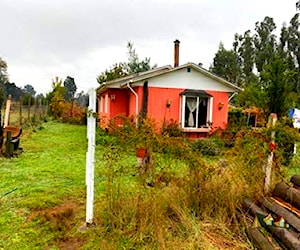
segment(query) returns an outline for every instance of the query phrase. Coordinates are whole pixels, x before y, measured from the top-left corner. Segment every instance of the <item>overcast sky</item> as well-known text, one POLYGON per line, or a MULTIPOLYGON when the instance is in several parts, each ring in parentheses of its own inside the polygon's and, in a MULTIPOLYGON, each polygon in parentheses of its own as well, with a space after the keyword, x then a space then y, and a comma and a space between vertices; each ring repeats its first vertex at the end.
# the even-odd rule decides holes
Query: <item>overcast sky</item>
POLYGON ((262 21, 265 16, 273 17, 279 32, 283 22, 289 22, 296 12, 295 4, 299 0, 161 0, 0 0, 0 21, 1 25, 0 46, 0 57, 7 62, 10 81, 15 82, 17 86, 32 85, 38 93, 48 93, 51 89, 51 79, 57 76, 64 80, 68 75, 75 78, 75 82, 79 90, 87 91, 90 87, 97 87, 96 76, 116 62, 126 61, 127 53, 126 45, 128 40, 134 42, 136 50, 140 58, 150 57, 152 63, 161 66, 169 64, 173 66, 173 40, 180 39, 180 64, 191 62, 197 63, 201 62, 205 68, 209 68, 221 40, 227 49, 231 49, 235 33, 243 33, 249 29, 254 31, 255 21, 262 21))

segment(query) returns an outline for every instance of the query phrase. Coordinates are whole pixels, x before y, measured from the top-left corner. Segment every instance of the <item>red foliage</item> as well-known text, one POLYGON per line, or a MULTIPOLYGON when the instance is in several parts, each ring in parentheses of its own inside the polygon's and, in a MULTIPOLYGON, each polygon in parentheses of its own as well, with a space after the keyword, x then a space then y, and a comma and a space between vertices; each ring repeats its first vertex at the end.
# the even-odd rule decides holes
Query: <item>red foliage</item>
POLYGON ((66 103, 61 116, 61 120, 66 123, 77 124, 84 124, 86 119, 86 114, 85 109, 79 106, 75 103, 66 103))

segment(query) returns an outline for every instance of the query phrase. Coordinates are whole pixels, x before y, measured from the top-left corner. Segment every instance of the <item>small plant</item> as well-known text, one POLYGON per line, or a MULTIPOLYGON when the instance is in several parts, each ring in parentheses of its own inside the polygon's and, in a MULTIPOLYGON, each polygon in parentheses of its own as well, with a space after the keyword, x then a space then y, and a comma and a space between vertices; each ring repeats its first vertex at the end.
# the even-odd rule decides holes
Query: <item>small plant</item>
POLYGON ((118 143, 118 138, 116 136, 110 135, 107 131, 100 129, 102 128, 97 127, 96 130, 96 145, 100 145, 104 146, 115 145, 118 143))
POLYGON ((180 127, 180 126, 177 121, 171 120, 168 122, 164 122, 162 128, 162 134, 171 137, 182 137, 183 135, 183 133, 180 127))

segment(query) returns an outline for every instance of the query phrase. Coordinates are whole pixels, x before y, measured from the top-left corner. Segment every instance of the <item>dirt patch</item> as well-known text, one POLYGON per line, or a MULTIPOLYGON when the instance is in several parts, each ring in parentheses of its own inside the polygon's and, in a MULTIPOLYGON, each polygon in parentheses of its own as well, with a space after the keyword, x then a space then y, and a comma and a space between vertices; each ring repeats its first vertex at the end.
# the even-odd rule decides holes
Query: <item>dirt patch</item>
POLYGON ((65 241, 61 241, 56 243, 55 246, 61 250, 77 250, 81 249, 85 242, 83 239, 77 238, 69 238, 69 239, 65 241))
POLYGON ((31 215, 30 215, 28 219, 31 220, 36 220, 36 219, 49 221, 49 222, 53 223, 57 223, 60 221, 65 221, 63 222, 69 221, 73 218, 78 208, 78 204, 77 206, 76 203, 67 201, 58 206, 53 207, 40 210, 33 211, 31 215))
POLYGON ((28 219, 32 221, 38 221, 38 225, 39 224, 44 227, 47 227, 50 234, 53 234, 54 242, 55 243, 49 244, 49 250, 53 245, 63 250, 75 249, 80 249, 84 244, 84 240, 79 237, 74 237, 74 232, 76 232, 76 219, 75 217, 78 211, 82 204, 77 204, 74 202, 66 201, 58 206, 32 212, 28 219))

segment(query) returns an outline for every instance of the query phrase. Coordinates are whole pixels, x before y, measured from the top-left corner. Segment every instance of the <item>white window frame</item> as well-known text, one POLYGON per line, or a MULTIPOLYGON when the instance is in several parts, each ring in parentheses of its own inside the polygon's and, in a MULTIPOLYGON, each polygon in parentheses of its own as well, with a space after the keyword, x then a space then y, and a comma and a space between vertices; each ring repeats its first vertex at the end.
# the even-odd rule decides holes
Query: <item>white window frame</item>
POLYGON ((105 97, 104 111, 104 113, 106 113, 107 115, 108 111, 108 94, 106 94, 105 97))
POLYGON ((104 110, 104 98, 102 95, 100 98, 100 108, 99 109, 102 114, 104 110))
MULTIPOLYGON (((181 125, 182 129, 195 130, 204 129, 202 128, 204 127, 197 127, 198 125, 198 114, 196 115, 196 127, 185 127, 185 115, 186 99, 187 97, 192 98, 197 98, 197 108, 196 112, 198 113, 199 100, 202 97, 198 96, 187 95, 189 94, 185 95, 182 95, 181 102, 181 125)), ((209 128, 211 122, 212 122, 213 104, 213 97, 207 97, 208 103, 207 102, 207 107, 206 126, 208 127, 203 128, 209 128)))

